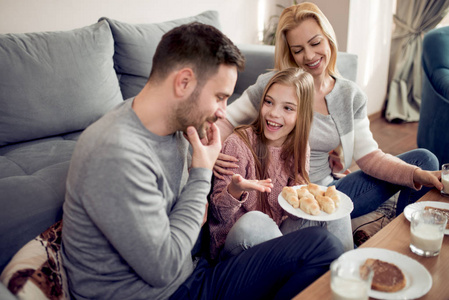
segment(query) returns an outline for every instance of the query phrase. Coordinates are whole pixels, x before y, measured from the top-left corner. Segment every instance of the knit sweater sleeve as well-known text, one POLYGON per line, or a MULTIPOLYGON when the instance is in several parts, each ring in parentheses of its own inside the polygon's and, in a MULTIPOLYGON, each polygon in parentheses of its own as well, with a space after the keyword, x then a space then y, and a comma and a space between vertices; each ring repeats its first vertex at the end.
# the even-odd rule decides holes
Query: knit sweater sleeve
POLYGON ((413 180, 414 171, 419 167, 408 164, 396 157, 385 153, 379 149, 378 149, 368 154, 356 161, 357 164, 363 172, 373 177, 396 184, 406 186, 418 190, 423 186, 420 185, 416 185, 413 180))
MULTIPOLYGON (((211 195, 210 204, 211 211, 215 219, 222 223, 234 223, 237 218, 237 212, 242 209, 242 206, 248 198, 248 193, 246 193, 239 199, 234 198, 228 191, 228 186, 231 181, 232 175, 224 175, 224 179, 216 178, 214 180, 213 190, 211 195)), ((223 143, 222 153, 233 156, 237 158, 239 167, 233 170, 235 174, 239 174, 246 179, 255 179, 253 178, 247 178, 253 176, 252 172, 249 170, 254 163, 252 155, 250 151, 241 139, 237 135, 233 134, 223 143)))
POLYGON ((227 111, 227 120, 235 127, 239 125, 249 124, 256 118, 263 93, 265 87, 268 82, 274 74, 274 72, 269 72, 259 76, 256 83, 247 88, 242 95, 228 106, 227 111))
POLYGON ((379 149, 377 144, 370 129, 370 123, 367 114, 367 97, 354 83, 343 79, 338 79, 332 94, 333 102, 331 103, 332 107, 333 115, 340 133, 340 137, 343 149, 343 157, 345 169, 350 165, 353 158, 362 171, 369 175, 379 179, 417 189, 421 188, 413 183, 413 174, 417 167, 410 165, 395 157, 385 153, 379 149), (352 116, 349 116, 349 112, 352 112, 352 116))

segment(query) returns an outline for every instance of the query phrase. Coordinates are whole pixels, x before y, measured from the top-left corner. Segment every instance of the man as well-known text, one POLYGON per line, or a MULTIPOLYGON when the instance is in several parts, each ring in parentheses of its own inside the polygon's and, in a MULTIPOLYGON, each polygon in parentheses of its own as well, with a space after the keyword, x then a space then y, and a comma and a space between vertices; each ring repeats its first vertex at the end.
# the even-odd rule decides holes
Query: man
POLYGON ((244 60, 236 46, 217 29, 197 22, 175 28, 164 35, 154 55, 152 70, 147 84, 135 98, 129 99, 86 129, 79 140, 73 155, 67 181, 66 200, 64 206, 63 249, 62 254, 72 296, 77 299, 144 299, 223 298, 227 299, 273 297, 291 297, 327 270, 330 262, 341 254, 341 244, 322 228, 306 230, 252 248, 237 256, 212 266, 206 259, 192 259, 191 251, 200 233, 211 183, 212 169, 221 147, 219 131, 214 121, 225 117, 226 101, 232 93, 237 79, 237 71, 243 68, 244 60))

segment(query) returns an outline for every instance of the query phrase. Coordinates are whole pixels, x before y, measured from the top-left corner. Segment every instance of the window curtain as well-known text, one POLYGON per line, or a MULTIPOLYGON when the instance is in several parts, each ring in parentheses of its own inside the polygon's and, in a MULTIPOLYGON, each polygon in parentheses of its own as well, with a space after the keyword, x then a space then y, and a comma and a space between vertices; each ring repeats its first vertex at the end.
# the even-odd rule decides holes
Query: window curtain
POLYGON ((421 62, 422 48, 422 38, 424 33, 435 27, 445 16, 448 12, 449 4, 449 0, 397 0, 397 4, 396 13, 393 17, 396 26, 392 38, 390 55, 389 76, 388 80, 389 84, 385 117, 389 121, 400 121, 413 122, 419 120, 419 110, 421 102, 422 72, 421 62))

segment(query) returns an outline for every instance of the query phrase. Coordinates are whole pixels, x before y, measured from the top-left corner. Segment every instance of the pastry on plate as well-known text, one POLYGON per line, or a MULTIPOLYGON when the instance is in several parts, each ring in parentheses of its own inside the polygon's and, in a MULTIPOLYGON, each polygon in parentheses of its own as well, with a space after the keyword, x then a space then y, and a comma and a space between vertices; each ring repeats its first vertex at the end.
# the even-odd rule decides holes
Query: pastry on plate
POLYGON ((402 290, 406 285, 406 279, 401 269, 394 264, 377 259, 368 258, 365 262, 361 267, 361 273, 364 273, 367 266, 372 268, 374 272, 371 288, 378 291, 385 292, 396 292, 402 290))

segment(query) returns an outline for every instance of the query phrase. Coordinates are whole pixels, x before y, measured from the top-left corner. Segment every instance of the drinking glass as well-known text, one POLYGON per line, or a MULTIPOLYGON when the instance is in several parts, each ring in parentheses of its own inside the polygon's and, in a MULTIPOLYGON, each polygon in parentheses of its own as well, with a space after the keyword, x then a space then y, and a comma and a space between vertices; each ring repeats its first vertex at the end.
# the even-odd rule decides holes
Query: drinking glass
POLYGON ((421 210, 413 212, 411 216, 411 239, 410 248, 412 252, 418 255, 428 257, 437 256, 439 253, 441 248, 447 221, 447 217, 442 213, 432 209, 427 210, 421 210))
POLYGON ((449 163, 447 163, 442 165, 441 181, 443 185, 443 189, 441 190, 441 194, 445 196, 449 196, 449 163))
POLYGON ((334 300, 367 300, 369 289, 370 291, 373 275, 373 270, 368 267, 361 269, 360 262, 338 259, 333 261, 330 268, 331 270, 331 288, 334 300))

